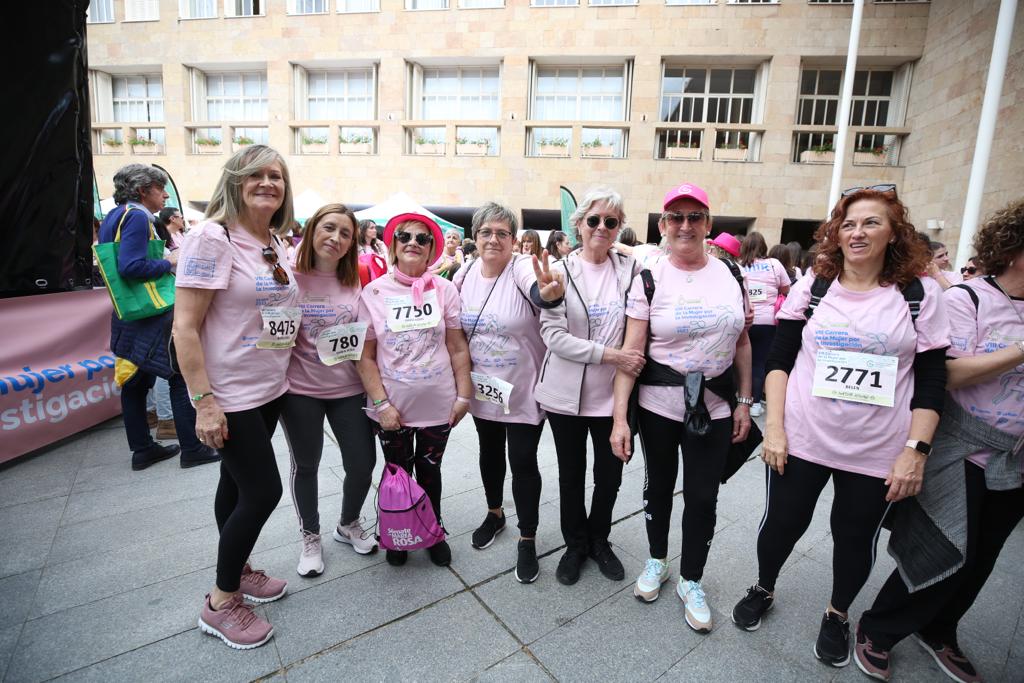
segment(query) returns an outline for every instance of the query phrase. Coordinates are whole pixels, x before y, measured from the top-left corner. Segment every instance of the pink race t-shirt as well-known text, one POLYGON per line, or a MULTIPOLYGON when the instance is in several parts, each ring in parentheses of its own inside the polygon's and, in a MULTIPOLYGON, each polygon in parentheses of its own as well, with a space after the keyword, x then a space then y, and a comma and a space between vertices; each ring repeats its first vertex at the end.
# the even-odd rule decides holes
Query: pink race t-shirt
POLYGON ((343 361, 332 366, 325 365, 321 360, 316 347, 316 340, 324 329, 332 326, 356 321, 359 309, 360 287, 344 287, 335 274, 313 271, 308 273, 295 272, 295 277, 299 290, 298 306, 302 311, 302 321, 287 373, 290 385, 290 393, 322 399, 345 398, 363 393, 363 387, 355 368, 355 361, 343 361))
POLYGON ((754 312, 753 325, 776 325, 774 305, 782 287, 790 285, 790 280, 781 263, 775 258, 757 259, 749 266, 741 266, 742 273, 746 276, 749 299, 754 312))
MULTIPOLYGON (((784 421, 790 453, 802 459, 836 469, 882 478, 887 477, 896 458, 902 451, 909 434, 914 377, 913 364, 916 353, 948 347, 949 323, 939 286, 928 278, 921 278, 925 293, 915 330, 906 301, 896 286, 878 287, 866 292, 851 291, 835 280, 803 329, 801 347, 788 381, 784 421), (819 349, 826 349, 898 357, 893 407, 813 396, 816 355, 819 349)), ((814 278, 806 276, 795 284, 778 315, 778 319, 803 320, 814 278)))
POLYGON ((240 226, 230 227, 230 241, 221 225, 210 221, 190 230, 181 247, 175 287, 217 290, 208 308, 200 333, 210 387, 220 406, 226 412, 239 412, 261 406, 288 391, 286 373, 291 355, 290 349, 263 349, 255 347, 264 326, 260 310, 264 306, 294 307, 299 297, 294 275, 287 261, 285 246, 276 237, 270 242, 289 278, 289 285, 280 285, 274 280, 271 267, 261 255, 265 245, 240 226))
POLYGON ((514 256, 503 272, 495 278, 484 278, 482 272, 482 263, 475 263, 460 270, 455 282, 461 281, 461 317, 462 327, 469 341, 473 372, 495 377, 514 385, 508 400, 509 414, 505 414, 502 407, 489 401, 478 400, 474 394, 470 411, 475 417, 502 422, 538 424, 544 419, 544 413, 534 399, 533 394, 546 348, 540 334, 539 311, 528 298, 531 287, 536 281, 530 256, 514 256), (465 272, 464 279, 458 276, 465 272))
MULTIPOLYGON (((619 296, 616 271, 610 258, 601 264, 593 264, 581 258, 579 262, 582 270, 582 278, 574 283, 584 300, 589 320, 589 339, 607 347, 619 348, 622 342, 625 324, 624 315, 624 297, 619 296)), ((613 384, 616 368, 613 364, 588 364, 585 369, 578 416, 611 417, 613 410, 613 384)), ((570 414, 559 406, 543 405, 544 410, 561 414, 570 414)))
MULTIPOLYGON (((635 276, 627 297, 626 314, 630 318, 649 321, 650 358, 681 373, 703 372, 707 378, 717 377, 730 368, 735 357, 736 343, 744 328, 744 307, 742 291, 729 269, 722 261, 710 257, 704 267, 696 271, 685 271, 676 267, 666 258, 659 261, 651 270, 656 285, 652 301, 648 304, 640 275, 635 276)), ((641 385, 639 396, 640 406, 663 417, 681 422, 685 419, 685 400, 683 387, 641 385)), ((705 389, 704 400, 712 420, 731 416, 729 404, 713 392, 705 389)))
MULTIPOLYGON (((428 328, 393 331, 391 326, 414 320, 416 313, 407 308, 411 303, 411 287, 398 283, 391 274, 373 280, 362 292, 358 319, 369 322, 366 340, 376 340, 376 359, 387 396, 400 415, 402 426, 423 427, 447 424, 457 395, 454 374, 446 344, 446 330, 460 328, 460 297, 453 283, 438 277, 432 278, 436 289, 425 292, 424 302, 437 306, 440 313, 438 323, 428 328)), ((375 420, 376 416, 372 411, 368 414, 375 420)))
MULTIPOLYGON (((985 278, 976 278, 963 283, 978 295, 979 303, 977 311, 968 292, 958 287, 951 287, 945 291, 944 298, 950 320, 951 329, 949 357, 962 358, 994 352, 1024 339, 1024 327, 1019 316, 1024 316, 1024 299, 1013 299, 1012 307, 1003 292, 985 278)), ((1024 363, 986 382, 953 390, 951 395, 965 410, 993 427, 1018 437, 1024 433, 1024 363)), ((985 468, 992 452, 984 450, 967 457, 970 461, 985 468)))

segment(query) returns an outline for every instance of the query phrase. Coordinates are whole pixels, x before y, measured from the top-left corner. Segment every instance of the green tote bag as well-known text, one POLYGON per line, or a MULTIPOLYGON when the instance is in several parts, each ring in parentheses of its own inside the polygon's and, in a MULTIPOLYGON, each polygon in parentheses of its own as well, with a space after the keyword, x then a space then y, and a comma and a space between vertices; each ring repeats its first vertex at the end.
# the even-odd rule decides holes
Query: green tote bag
MULTIPOLYGON (((129 205, 125 211, 118 225, 117 231, 113 242, 93 245, 93 251, 118 318, 127 321, 138 320, 161 314, 172 308, 174 303, 175 278, 170 272, 152 280, 140 280, 122 277, 117 268, 121 229, 128 214, 132 209, 129 205)), ((163 259, 165 241, 151 238, 156 237, 150 224, 150 238, 147 249, 147 258, 156 260, 163 259)))

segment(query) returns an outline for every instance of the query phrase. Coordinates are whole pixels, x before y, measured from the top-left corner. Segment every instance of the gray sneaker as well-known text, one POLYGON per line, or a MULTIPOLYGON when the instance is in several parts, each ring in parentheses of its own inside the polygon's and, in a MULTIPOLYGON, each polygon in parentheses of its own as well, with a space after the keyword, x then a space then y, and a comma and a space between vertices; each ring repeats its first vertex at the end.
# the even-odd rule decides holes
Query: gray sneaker
POLYGON ((372 533, 363 529, 358 518, 347 525, 342 525, 340 521, 333 534, 334 540, 341 543, 345 543, 351 545, 356 553, 365 555, 374 553, 378 547, 377 542, 372 533))

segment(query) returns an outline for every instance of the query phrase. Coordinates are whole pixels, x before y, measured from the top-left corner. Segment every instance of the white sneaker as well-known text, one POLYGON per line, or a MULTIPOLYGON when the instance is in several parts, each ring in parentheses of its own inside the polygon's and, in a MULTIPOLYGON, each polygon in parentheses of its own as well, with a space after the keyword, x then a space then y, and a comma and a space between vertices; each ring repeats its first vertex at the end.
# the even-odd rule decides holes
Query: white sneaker
POLYGON ((322 556, 321 538, 319 534, 303 532, 303 546, 297 568, 297 572, 300 576, 307 577, 314 577, 323 573, 324 567, 322 556))
POLYGON ((651 558, 646 561, 644 569, 638 578, 634 590, 634 596, 640 601, 649 603, 654 601, 659 597, 662 584, 669 578, 669 569, 667 561, 651 558))
POLYGON ((376 540, 371 532, 366 531, 361 527, 360 520, 357 519, 347 525, 341 525, 340 521, 334 532, 333 537, 335 541, 352 545, 353 549, 359 554, 371 554, 378 548, 376 540))
POLYGON ((701 633, 709 633, 712 628, 712 617, 701 582, 697 582, 685 580, 680 576, 676 592, 685 605, 685 621, 694 630, 701 633))
POLYGON ((762 402, 756 402, 751 405, 750 409, 750 413, 751 417, 760 417, 764 412, 764 408, 762 402))

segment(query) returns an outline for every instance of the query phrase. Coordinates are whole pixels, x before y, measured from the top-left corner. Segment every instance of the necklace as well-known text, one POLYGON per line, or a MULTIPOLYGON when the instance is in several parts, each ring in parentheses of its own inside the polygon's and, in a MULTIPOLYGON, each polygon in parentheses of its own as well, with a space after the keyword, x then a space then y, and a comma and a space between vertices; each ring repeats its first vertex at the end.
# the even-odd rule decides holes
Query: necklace
POLYGON ((1024 325, 1024 317, 1014 303, 1013 299, 998 281, 995 277, 992 277, 990 281, 1001 291, 1006 298, 1011 308, 1016 314, 1023 327, 1024 325))

